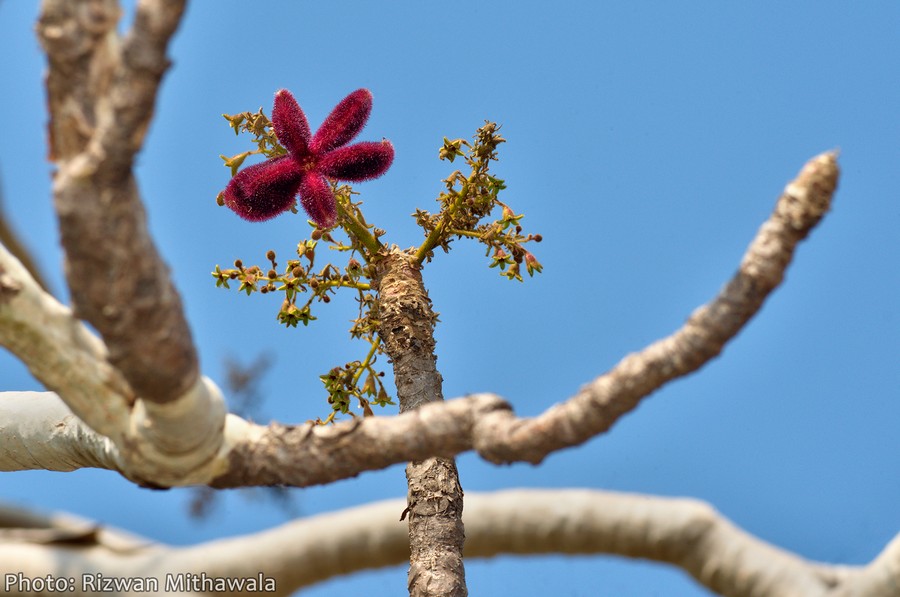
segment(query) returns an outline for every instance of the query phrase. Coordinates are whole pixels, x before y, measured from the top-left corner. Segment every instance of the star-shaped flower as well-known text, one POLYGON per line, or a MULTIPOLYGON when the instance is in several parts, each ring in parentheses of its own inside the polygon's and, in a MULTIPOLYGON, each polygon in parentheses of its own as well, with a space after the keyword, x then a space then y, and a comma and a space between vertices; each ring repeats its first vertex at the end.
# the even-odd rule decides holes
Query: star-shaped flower
POLYGON ((268 220, 291 208, 297 194, 304 210, 320 228, 331 228, 336 222, 335 197, 326 178, 355 182, 378 178, 389 168, 394 156, 393 145, 388 141, 347 144, 363 129, 371 111, 373 95, 365 88, 351 93, 337 105, 313 137, 306 116, 291 93, 283 89, 276 93, 271 121, 278 140, 289 153, 246 168, 233 177, 223 193, 224 203, 242 218, 252 221, 268 220))

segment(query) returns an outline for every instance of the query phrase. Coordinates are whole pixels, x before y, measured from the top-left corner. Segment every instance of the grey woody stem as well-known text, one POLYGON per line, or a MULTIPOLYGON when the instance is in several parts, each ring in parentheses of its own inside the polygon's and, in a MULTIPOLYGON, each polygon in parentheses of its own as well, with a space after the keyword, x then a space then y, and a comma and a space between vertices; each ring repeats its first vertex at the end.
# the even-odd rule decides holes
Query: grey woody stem
MULTIPOLYGON (((408 463, 406 472, 408 484, 408 506, 404 513, 409 519, 410 559, 408 585, 410 596, 442 595, 459 596, 467 595, 462 554, 465 537, 462 520, 463 494, 454 458, 433 457, 408 463)), ((436 367, 435 343, 433 331, 436 318, 423 283, 419 266, 412 255, 393 248, 377 262, 378 308, 379 329, 386 351, 392 360, 401 413, 407 412, 429 403, 443 401, 442 378, 436 367)))

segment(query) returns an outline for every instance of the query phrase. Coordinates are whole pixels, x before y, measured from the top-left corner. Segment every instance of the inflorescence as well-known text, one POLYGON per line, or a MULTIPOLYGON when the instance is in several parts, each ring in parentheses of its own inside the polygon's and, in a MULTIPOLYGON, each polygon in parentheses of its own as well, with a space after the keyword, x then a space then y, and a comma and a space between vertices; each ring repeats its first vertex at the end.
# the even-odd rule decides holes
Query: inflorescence
MULTIPOLYGON (((361 181, 379 177, 391 166, 395 150, 389 141, 348 144, 361 131, 371 111, 372 95, 362 88, 348 95, 331 113, 313 137, 301 107, 286 89, 276 93, 271 122, 262 111, 225 116, 236 133, 252 133, 257 149, 222 159, 232 172, 232 180, 216 200, 249 221, 264 221, 295 207, 295 196, 315 225, 310 239, 298 242, 295 255, 280 267, 273 250, 266 253, 267 266, 245 265, 239 258, 230 269, 217 266, 212 274, 218 286, 229 288, 229 282, 237 282, 239 292, 283 295, 278 321, 291 328, 317 319, 312 312, 313 303, 328 303, 338 290, 355 292, 359 308, 350 330, 351 337, 368 342, 367 356, 332 369, 319 377, 327 392, 331 412, 322 423, 332 422, 338 413, 350 414, 354 400, 367 416, 373 414, 371 406, 392 404, 375 363, 384 350, 379 331, 379 300, 375 266, 384 253, 380 238, 386 232, 367 222, 350 186, 337 184, 337 180, 361 181), (318 242, 327 242, 330 249, 349 254, 345 265, 314 266, 318 242), (263 154, 267 160, 239 171, 246 157, 255 154, 263 154), (348 235, 349 244, 336 240, 329 229, 336 225, 348 235)), ((490 164, 497 159, 497 147, 505 142, 496 123, 486 121, 471 141, 444 138, 438 157, 453 163, 459 157, 468 167, 454 172, 443 181, 445 188, 437 198, 440 208, 433 214, 418 208, 413 215, 426 236, 421 245, 407 252, 419 267, 432 260, 437 247, 448 253, 454 240, 467 238, 485 245, 490 266, 509 279, 523 281, 522 273, 541 273, 542 265, 524 245, 542 240, 540 234, 524 234, 520 219, 524 217, 498 198, 506 182, 490 173, 490 164), (496 220, 490 219, 496 208, 501 214, 496 220)))

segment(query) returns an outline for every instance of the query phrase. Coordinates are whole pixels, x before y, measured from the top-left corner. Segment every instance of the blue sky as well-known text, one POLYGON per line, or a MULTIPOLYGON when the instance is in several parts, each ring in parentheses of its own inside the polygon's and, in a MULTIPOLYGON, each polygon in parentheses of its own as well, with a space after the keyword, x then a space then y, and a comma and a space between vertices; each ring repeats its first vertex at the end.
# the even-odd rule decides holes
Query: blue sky
MULTIPOLYGON (((391 139, 397 154, 386 176, 358 186, 368 220, 387 230, 386 240, 406 248, 422 241, 410 214, 418 207, 431 210, 452 166, 436 158, 443 137, 468 137, 487 119, 501 122, 506 139, 494 172, 508 183, 503 199, 525 215, 524 227, 545 237, 536 250, 545 274, 519 285, 489 270, 481 248, 461 242, 426 268, 424 278, 441 320, 435 333, 446 397, 491 390, 507 397, 520 415, 536 414, 646 344, 673 331, 727 280, 782 189, 809 157, 839 147, 843 172, 833 211, 801 247, 783 285, 717 361, 660 391, 606 433, 580 448, 552 455, 542 466, 493 467, 468 454, 459 459, 462 485, 470 492, 513 487, 589 487, 704 499, 752 534, 809 558, 847 564, 865 564, 900 530, 897 423, 900 419, 900 278, 898 270, 900 211, 900 78, 900 4, 887 1, 859 3, 585 2, 532 2, 377 3, 347 2, 193 2, 170 51, 173 60, 137 170, 154 234, 184 299, 206 375, 222 382, 226 356, 249 360, 266 351, 277 359, 263 386, 265 419, 298 422, 326 413, 318 375, 366 352, 347 337, 353 301, 334 301, 309 328, 286 330, 274 321, 279 299, 218 290, 209 274, 216 264, 261 261, 269 248, 285 257, 308 230, 302 217, 286 215, 264 224, 248 224, 213 202, 229 177, 218 156, 245 150, 220 115, 263 107, 268 113, 275 89, 292 89, 315 127, 349 91, 365 86, 374 93, 374 111, 361 140, 391 139)), ((2 67, 0 171, 8 215, 33 249, 59 296, 66 297, 46 160, 43 61, 33 31, 37 3, 4 1, 0 6, 0 51, 9 58, 2 67)), ((64 509, 170 543, 185 544, 269 528, 287 517, 268 501, 229 492, 206 522, 186 516, 189 491, 148 492, 106 471, 8 473, 0 485, 0 498, 47 509, 64 509)), ((468 562, 467 573, 472 594, 708 595, 677 569, 616 559, 551 557, 468 562)), ((406 494, 402 465, 329 486, 295 491, 295 505, 305 515, 406 494)), ((320 584, 309 595, 395 595, 405 587, 405 567, 320 584)), ((0 390, 41 389, 24 368, 6 353, 0 355, 0 390)))

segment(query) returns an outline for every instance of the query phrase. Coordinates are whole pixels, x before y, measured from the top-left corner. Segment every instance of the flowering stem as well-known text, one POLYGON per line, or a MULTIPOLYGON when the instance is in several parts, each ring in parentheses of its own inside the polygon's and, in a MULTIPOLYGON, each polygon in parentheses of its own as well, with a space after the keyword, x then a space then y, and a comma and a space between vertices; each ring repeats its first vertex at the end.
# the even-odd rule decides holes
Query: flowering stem
POLYGON ((337 280, 331 280, 323 282, 320 282, 320 287, 324 286, 326 288, 335 288, 339 287, 350 288, 360 290, 371 290, 371 284, 363 282, 346 282, 339 279, 337 280))
POLYGON ((483 234, 477 232, 459 229, 451 229, 447 232, 454 235, 463 236, 477 239, 481 239, 483 236, 483 234))
POLYGON ((369 255, 362 255, 368 263, 371 257, 378 253, 382 249, 382 244, 374 235, 369 232, 368 228, 355 217, 350 210, 347 210, 342 200, 338 200, 336 203, 337 210, 348 232, 354 236, 368 251, 369 255))
POLYGON ((413 258, 416 264, 421 265, 424 261, 428 253, 434 249, 440 243, 453 216, 456 212, 461 202, 467 193, 467 184, 464 183, 462 189, 456 196, 452 205, 444 212, 444 216, 439 225, 431 232, 423 243, 416 252, 413 258))
POLYGON ((353 385, 356 386, 363 372, 369 367, 376 352, 381 343, 381 339, 380 336, 376 335, 370 350, 361 364, 353 378, 353 385))

